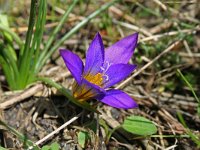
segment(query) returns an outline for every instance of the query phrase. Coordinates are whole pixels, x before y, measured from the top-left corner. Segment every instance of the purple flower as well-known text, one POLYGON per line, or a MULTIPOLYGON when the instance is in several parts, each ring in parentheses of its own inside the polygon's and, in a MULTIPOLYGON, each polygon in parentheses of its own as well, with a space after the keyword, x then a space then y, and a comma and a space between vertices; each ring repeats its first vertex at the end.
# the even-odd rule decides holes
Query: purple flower
POLYGON ((137 107, 136 102, 128 95, 120 90, 110 89, 108 88, 110 87, 126 78, 136 67, 136 65, 132 65, 128 64, 128 62, 132 56, 135 48, 137 44, 138 35, 137 33, 128 36, 122 39, 111 46, 105 50, 103 45, 102 38, 98 32, 90 45, 86 55, 86 59, 85 66, 79 56, 75 54, 68 50, 60 50, 60 53, 67 67, 75 79, 75 83, 74 83, 72 88, 74 97, 80 101, 85 101, 89 99, 96 99, 104 103, 113 107, 127 109, 137 107))

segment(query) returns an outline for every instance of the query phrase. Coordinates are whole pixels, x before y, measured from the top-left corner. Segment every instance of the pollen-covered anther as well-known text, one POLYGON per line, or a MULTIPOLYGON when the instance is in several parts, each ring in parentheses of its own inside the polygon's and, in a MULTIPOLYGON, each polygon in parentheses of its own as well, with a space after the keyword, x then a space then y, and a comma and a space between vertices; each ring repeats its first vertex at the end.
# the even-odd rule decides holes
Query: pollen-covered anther
POLYGON ((100 73, 95 74, 97 75, 88 74, 84 77, 85 79, 91 83, 92 83, 101 87, 103 82, 103 75, 100 73))

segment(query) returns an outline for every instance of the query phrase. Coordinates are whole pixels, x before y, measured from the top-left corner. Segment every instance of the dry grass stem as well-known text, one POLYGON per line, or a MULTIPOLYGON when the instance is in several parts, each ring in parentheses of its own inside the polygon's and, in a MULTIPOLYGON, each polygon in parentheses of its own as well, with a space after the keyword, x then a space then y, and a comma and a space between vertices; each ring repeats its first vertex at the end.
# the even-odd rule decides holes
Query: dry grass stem
POLYGON ((131 82, 131 80, 147 68, 160 58, 165 54, 167 53, 180 43, 180 41, 177 41, 172 44, 166 49, 157 56, 151 61, 145 65, 141 68, 128 78, 116 87, 116 89, 119 89, 124 87, 125 86, 130 82, 131 82))

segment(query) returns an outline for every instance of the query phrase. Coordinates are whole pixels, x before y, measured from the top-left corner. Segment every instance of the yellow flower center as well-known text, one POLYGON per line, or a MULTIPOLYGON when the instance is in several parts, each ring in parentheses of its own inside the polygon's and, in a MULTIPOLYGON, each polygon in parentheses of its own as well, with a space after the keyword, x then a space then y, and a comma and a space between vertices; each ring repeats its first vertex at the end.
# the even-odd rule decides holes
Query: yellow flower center
POLYGON ((88 74, 85 76, 84 77, 88 82, 89 80, 89 82, 101 87, 103 82, 103 75, 100 73, 95 74, 97 75, 88 74))
MULTIPOLYGON (((84 85, 84 84, 80 86, 75 82, 73 86, 73 93, 74 97, 78 99, 79 101, 83 101, 91 98, 95 96, 98 93, 94 93, 96 92, 91 88, 86 85, 84 85)), ((88 74, 84 76, 83 76, 86 81, 87 79, 87 81, 100 87, 103 85, 103 74, 99 73, 98 73, 94 75, 90 74, 88 74)))

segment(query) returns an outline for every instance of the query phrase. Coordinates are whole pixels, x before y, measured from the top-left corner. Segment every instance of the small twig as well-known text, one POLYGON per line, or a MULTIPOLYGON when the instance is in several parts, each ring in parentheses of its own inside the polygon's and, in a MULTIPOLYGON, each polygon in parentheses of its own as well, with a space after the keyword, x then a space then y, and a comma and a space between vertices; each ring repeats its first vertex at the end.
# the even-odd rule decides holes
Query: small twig
MULTIPOLYGON (((174 136, 176 136, 176 133, 175 133, 173 128, 172 127, 170 123, 168 123, 168 124, 171 129, 174 136)), ((178 141, 176 137, 175 140, 174 146, 177 146, 178 141)))
MULTIPOLYGON (((135 25, 123 22, 115 20, 114 18, 113 21, 113 22, 120 25, 121 26, 123 26, 130 29, 134 30, 138 32, 140 32, 149 37, 149 36, 151 37, 154 35, 152 34, 148 31, 143 28, 139 27, 135 25)), ((157 40, 155 36, 154 39, 155 40, 157 40)))
POLYGON ((181 134, 185 132, 185 129, 182 124, 177 121, 178 120, 174 118, 168 111, 163 108, 162 108, 158 111, 158 115, 161 117, 167 122, 171 123, 174 130, 174 132, 181 134))
POLYGON ((152 0, 157 4, 165 11, 167 10, 167 6, 164 4, 159 0, 152 0))
POLYGON ((194 61, 194 60, 191 49, 190 48, 187 41, 185 40, 184 39, 183 43, 187 52, 188 52, 189 56, 193 58, 192 61, 194 61))
POLYGON ((38 84, 26 90, 20 94, 12 97, 12 98, 0 104, 0 109, 5 109, 9 108, 15 104, 20 102, 33 95, 39 91, 41 91, 43 89, 43 85, 42 84, 38 84))
MULTIPOLYGON (((15 95, 11 98, 7 100, 4 102, 0 103, 0 109, 7 109, 11 107, 17 103, 21 102, 27 98, 32 96, 39 92, 40 90, 41 92, 44 88, 44 85, 42 84, 36 84, 36 85, 28 89, 27 89, 24 91, 15 95)), ((59 77, 55 77, 53 80, 57 82, 58 81, 59 81, 64 78, 70 75, 71 74, 67 71, 68 72, 62 73, 59 77)))
POLYGON ((132 23, 135 23, 137 21, 131 16, 126 14, 121 10, 118 8, 114 6, 112 6, 109 8, 109 12, 110 10, 111 12, 116 14, 117 15, 124 18, 126 20, 132 23))
MULTIPOLYGON (((158 128, 158 132, 160 136, 161 135, 159 138, 161 144, 164 149, 165 147, 165 146, 163 138, 163 134, 161 128, 158 128)), ((156 119, 159 125, 160 125, 159 118, 160 117, 156 116, 156 119)))
POLYGON ((153 34, 155 34, 160 32, 169 28, 173 25, 173 22, 168 20, 164 20, 164 22, 160 24, 155 26, 148 30, 153 34))
POLYGON ((173 145, 164 149, 167 150, 174 150, 175 148, 176 146, 177 148, 177 145, 173 145))
MULTIPOLYGON (((144 38, 140 40, 140 42, 144 42, 148 41, 153 40, 156 38, 157 39, 167 36, 173 36, 181 33, 178 31, 170 31, 172 32, 168 32, 160 34, 154 35, 147 37, 144 38)), ((198 32, 200 29, 198 25, 195 29, 189 30, 191 29, 187 29, 180 31, 183 33, 191 34, 195 34, 197 30, 198 32)))
POLYGON ((161 150, 166 150, 158 144, 152 141, 151 142, 156 148, 154 149, 158 149, 159 148, 161 150))
POLYGON ((175 65, 165 68, 164 69, 159 71, 154 74, 156 75, 160 75, 161 76, 163 74, 167 74, 165 73, 170 72, 179 68, 182 68, 186 66, 186 64, 177 64, 179 65, 175 65))
POLYGON ((156 99, 154 98, 144 90, 142 86, 140 86, 138 87, 140 92, 149 98, 149 99, 154 105, 158 105, 158 103, 156 99))
POLYGON ((76 120, 81 116, 83 112, 79 113, 79 114, 68 121, 52 132, 40 140, 35 143, 35 145, 39 145, 51 137, 57 133, 61 130, 63 129, 70 124, 76 120))
POLYGON ((179 55, 183 57, 188 57, 199 58, 200 57, 200 53, 192 53, 190 57, 190 55, 187 54, 189 53, 180 52, 179 55))
MULTIPOLYGON (((20 33, 27 32, 28 28, 27 26, 23 27, 19 27, 17 28, 15 27, 16 28, 12 28, 10 29, 14 32, 20 33)), ((50 23, 45 25, 45 29, 50 28, 52 28, 58 25, 58 22, 53 22, 55 23, 50 23)), ((34 29, 35 31, 35 28, 34 29)))
POLYGON ((116 89, 117 89, 121 88, 125 86, 135 77, 151 65, 161 57, 165 54, 169 52, 171 50, 177 45, 181 42, 179 41, 177 41, 175 42, 162 52, 151 61, 144 66, 135 73, 128 78, 116 87, 116 89))

